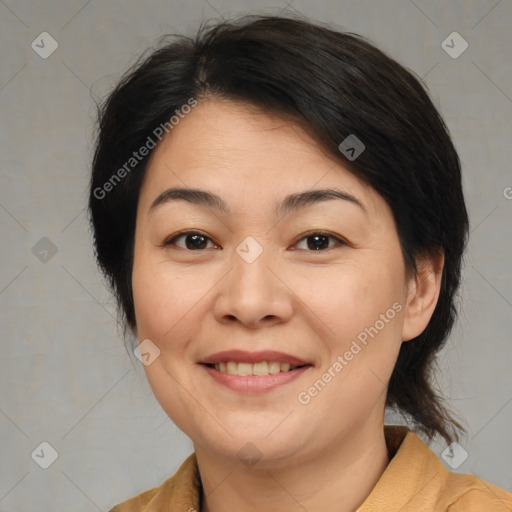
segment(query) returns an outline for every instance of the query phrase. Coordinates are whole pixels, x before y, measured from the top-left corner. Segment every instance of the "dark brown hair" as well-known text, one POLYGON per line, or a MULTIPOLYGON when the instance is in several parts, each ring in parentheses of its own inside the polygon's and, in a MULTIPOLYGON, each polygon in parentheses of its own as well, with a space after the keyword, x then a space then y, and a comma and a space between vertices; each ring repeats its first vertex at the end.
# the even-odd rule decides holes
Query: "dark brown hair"
POLYGON ((468 235, 468 219, 462 190, 460 162, 445 123, 429 98, 422 80, 359 35, 335 30, 297 17, 246 16, 235 21, 202 25, 195 37, 173 36, 160 47, 143 56, 123 77, 99 108, 99 124, 90 185, 89 210, 97 260, 115 295, 125 332, 136 327, 131 282, 136 211, 139 192, 150 153, 128 169, 125 164, 172 115, 190 100, 214 96, 247 102, 299 123, 352 173, 375 189, 389 204, 395 219, 407 272, 417 272, 416 261, 422 255, 441 249, 445 255, 440 295, 433 315, 426 329, 416 338, 402 345, 388 388, 387 406, 398 410, 431 439, 437 432, 448 442, 458 438, 457 430, 463 430, 446 409, 432 381, 435 356, 445 343, 456 318, 455 300, 460 281, 462 258, 468 235), (365 150, 356 160, 350 160, 339 148, 340 143, 351 133, 365 144, 365 150))

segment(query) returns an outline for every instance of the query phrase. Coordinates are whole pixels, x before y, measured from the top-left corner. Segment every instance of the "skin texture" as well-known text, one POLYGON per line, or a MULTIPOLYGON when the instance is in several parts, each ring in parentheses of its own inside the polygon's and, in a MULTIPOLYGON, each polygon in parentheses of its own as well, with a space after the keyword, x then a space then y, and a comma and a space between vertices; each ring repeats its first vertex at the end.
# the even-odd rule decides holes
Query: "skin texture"
POLYGON ((418 275, 408 279, 391 210, 381 196, 350 173, 296 125, 244 103, 210 98, 199 103, 158 145, 151 157, 138 202, 132 281, 139 343, 148 338, 160 349, 160 355, 144 369, 153 392, 166 413, 193 441, 206 496, 201 510, 292 510, 353 511, 364 501, 389 462, 383 431, 386 389, 402 342, 419 335, 429 322, 439 294, 443 256, 423 260, 418 275), (297 379, 266 393, 253 396, 235 392, 216 382, 197 361, 216 352, 230 349, 283 351, 313 364, 297 379), (374 323, 398 302, 400 311, 354 356, 308 404, 298 403, 298 394, 307 390, 347 351, 360 332, 374 323), (345 200, 327 200, 277 218, 274 213, 275 205, 290 193, 329 187, 337 188, 356 196, 367 211, 345 200), (230 215, 182 200, 169 201, 148 213, 152 200, 169 187, 201 188, 221 196, 231 208, 230 215), (235 250, 250 235, 264 250, 254 262, 248 264, 235 250), (316 251, 303 233, 321 229, 348 241, 343 244, 332 238, 324 239, 325 248, 316 251), (161 244, 185 230, 199 231, 207 237, 199 250, 183 236, 167 247, 161 244), (249 442, 257 447, 260 459, 250 468, 239 459, 238 452, 249 442))

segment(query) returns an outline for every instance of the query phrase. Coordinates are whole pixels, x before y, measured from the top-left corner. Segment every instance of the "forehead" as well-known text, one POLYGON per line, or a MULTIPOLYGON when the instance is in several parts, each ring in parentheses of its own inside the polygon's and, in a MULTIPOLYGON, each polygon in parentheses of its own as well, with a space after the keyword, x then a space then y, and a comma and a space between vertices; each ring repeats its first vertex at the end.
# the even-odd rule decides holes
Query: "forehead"
POLYGON ((164 138, 154 151, 152 161, 160 158, 164 152, 169 156, 172 151, 174 161, 186 160, 188 164, 203 164, 205 159, 211 164, 219 167, 226 166, 229 161, 243 162, 245 167, 270 160, 286 152, 288 156, 292 153, 312 161, 315 157, 327 158, 315 141, 298 125, 248 103, 226 100, 210 99, 202 101, 188 114, 181 119, 164 138), (253 160, 258 154, 258 161, 253 160))
POLYGON ((272 203, 282 196, 295 192, 320 188, 335 187, 360 198, 369 208, 375 207, 376 193, 367 185, 342 166, 341 161, 329 154, 297 124, 283 119, 247 103, 216 99, 202 101, 188 114, 181 119, 156 147, 149 161, 141 193, 142 208, 149 209, 151 201, 166 188, 179 186, 206 189, 227 198, 228 202, 235 202, 243 196, 264 204, 271 198, 272 203))

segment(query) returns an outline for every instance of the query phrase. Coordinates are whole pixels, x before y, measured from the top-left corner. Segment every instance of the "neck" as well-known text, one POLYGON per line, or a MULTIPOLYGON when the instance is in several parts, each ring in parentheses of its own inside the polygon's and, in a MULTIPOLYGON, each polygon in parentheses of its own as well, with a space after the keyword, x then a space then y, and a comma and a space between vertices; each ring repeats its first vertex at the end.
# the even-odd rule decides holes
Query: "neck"
POLYGON ((196 454, 204 492, 200 512, 224 512, 228 510, 237 510, 295 512, 300 508, 309 512, 321 511, 354 512, 366 499, 389 463, 389 458, 382 425, 366 426, 340 444, 338 439, 338 449, 329 446, 321 453, 303 458, 302 462, 293 460, 284 467, 281 460, 279 466, 262 469, 240 467, 239 462, 228 461, 195 446, 196 454))

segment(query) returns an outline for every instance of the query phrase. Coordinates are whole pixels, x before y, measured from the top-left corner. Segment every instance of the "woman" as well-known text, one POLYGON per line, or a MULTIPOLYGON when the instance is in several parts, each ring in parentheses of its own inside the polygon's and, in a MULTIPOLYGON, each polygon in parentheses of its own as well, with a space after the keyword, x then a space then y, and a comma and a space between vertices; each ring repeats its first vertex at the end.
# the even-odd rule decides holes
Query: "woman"
POLYGON ((455 303, 469 223, 462 191, 460 162, 445 125, 418 79, 363 38, 298 19, 274 17, 251 17, 202 28, 195 39, 178 38, 155 51, 128 72, 100 109, 100 126, 93 165, 89 205, 98 262, 116 295, 125 326, 140 341, 135 353, 141 360, 153 392, 170 419, 193 440, 194 452, 173 476, 161 485, 112 508, 114 512, 143 511, 305 510, 312 511, 432 511, 511 510, 512 494, 476 477, 448 472, 419 436, 441 436, 451 445, 462 428, 446 410, 431 384, 432 362, 446 341, 456 316, 455 303), (411 428, 384 425, 385 407, 394 408, 408 418, 411 428))

